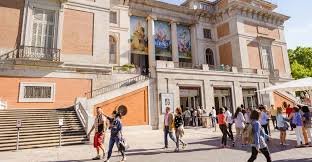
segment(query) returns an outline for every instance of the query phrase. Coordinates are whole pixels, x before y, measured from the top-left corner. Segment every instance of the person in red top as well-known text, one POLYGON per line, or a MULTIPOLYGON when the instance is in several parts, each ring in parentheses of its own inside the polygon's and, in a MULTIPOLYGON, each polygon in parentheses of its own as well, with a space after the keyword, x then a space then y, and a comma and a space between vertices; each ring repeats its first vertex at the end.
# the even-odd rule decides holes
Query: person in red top
POLYGON ((293 110, 290 105, 289 103, 287 107, 286 106, 286 111, 287 117, 289 117, 293 110))
POLYGON ((227 129, 226 122, 226 118, 224 114, 224 109, 222 108, 218 111, 220 112, 217 117, 218 119, 218 121, 219 127, 223 135, 222 134, 221 147, 224 147, 222 148, 226 147, 227 143, 227 129))

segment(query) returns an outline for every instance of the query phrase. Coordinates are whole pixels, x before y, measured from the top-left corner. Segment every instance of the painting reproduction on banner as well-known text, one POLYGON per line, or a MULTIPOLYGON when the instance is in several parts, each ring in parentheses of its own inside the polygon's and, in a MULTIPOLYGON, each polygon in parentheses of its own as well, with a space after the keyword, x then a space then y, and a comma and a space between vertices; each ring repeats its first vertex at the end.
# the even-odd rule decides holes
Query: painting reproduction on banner
POLYGON ((147 26, 147 22, 145 18, 143 17, 131 16, 130 23, 130 27, 131 39, 130 37, 131 45, 131 53, 140 54, 148 54, 148 41, 147 26))
POLYGON ((155 52, 156 56, 171 57, 171 31, 169 23, 161 21, 155 21, 155 52))
POLYGON ((183 58, 190 59, 192 58, 191 49, 191 37, 190 30, 188 26, 178 25, 177 28, 177 34, 178 44, 179 58, 183 58))

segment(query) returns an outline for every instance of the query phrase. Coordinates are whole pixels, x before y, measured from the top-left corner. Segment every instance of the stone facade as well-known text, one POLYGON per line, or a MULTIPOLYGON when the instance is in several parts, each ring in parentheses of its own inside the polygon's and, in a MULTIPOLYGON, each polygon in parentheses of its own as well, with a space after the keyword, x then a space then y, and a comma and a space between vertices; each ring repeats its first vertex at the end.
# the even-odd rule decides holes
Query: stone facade
MULTIPOLYGON (((0 44, 1 66, 0 77, 7 80, 13 77, 18 83, 12 86, 14 93, 18 93, 19 83, 24 78, 34 78, 34 81, 57 82, 56 87, 65 87, 62 83, 67 83, 68 79, 73 79, 74 84, 69 87, 75 89, 71 96, 84 97, 84 91, 88 92, 139 75, 138 73, 130 74, 115 73, 115 67, 133 63, 141 74, 149 72, 151 77, 147 87, 138 97, 131 98, 127 96, 129 89, 118 90, 118 95, 113 93, 114 99, 110 93, 88 100, 94 106, 101 103, 108 106, 110 111, 117 104, 131 100, 144 100, 139 111, 144 111, 144 117, 140 116, 140 122, 135 122, 136 116, 127 117, 128 125, 150 124, 155 128, 161 127, 162 115, 162 105, 161 98, 162 94, 173 94, 174 107, 182 106, 186 108, 201 106, 209 109, 214 106, 218 108, 228 106, 233 112, 237 106, 244 104, 248 107, 253 107, 258 103, 270 104, 279 99, 270 95, 261 94, 256 91, 276 83, 291 80, 290 68, 284 34, 284 22, 290 17, 274 12, 276 5, 265 1, 251 0, 217 0, 213 2, 200 0, 188 0, 179 6, 153 0, 15 0, 0 3, 0 16, 4 22, 0 24, 0 44), (23 57, 30 53, 35 59, 24 61, 23 57), (49 54, 53 55, 60 51, 56 61, 51 59, 49 54), (42 47, 50 49, 43 52, 42 47), (76 86, 81 81, 82 87, 76 86), (41 53, 49 53, 43 57, 41 53)), ((19 108, 24 107, 33 107, 29 104, 9 103, 9 107, 19 108)), ((61 100, 56 100, 61 103, 50 104, 47 108, 56 108, 63 104, 61 100)), ((0 96, 5 100, 17 98, 17 94, 8 97, 0 96)), ((56 90, 56 96, 64 96, 63 92, 56 90)), ((95 107, 88 107, 89 111, 95 107)))

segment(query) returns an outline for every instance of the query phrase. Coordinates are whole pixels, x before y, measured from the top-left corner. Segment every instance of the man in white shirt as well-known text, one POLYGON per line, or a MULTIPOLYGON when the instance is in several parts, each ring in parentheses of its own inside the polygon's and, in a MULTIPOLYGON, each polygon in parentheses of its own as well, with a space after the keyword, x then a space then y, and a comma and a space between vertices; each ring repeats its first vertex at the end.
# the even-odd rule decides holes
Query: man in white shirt
POLYGON ((232 114, 228 109, 227 107, 224 107, 225 111, 225 113, 224 113, 226 118, 226 122, 228 126, 228 131, 227 133, 229 137, 230 137, 233 142, 234 140, 232 129, 233 121, 232 114))

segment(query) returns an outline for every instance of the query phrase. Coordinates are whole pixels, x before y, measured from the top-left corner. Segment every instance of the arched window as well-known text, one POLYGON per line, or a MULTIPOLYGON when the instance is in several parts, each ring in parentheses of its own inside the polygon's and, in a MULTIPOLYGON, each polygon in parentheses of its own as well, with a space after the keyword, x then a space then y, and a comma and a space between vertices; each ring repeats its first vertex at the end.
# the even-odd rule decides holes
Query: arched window
POLYGON ((206 50, 206 63, 209 65, 214 65, 214 58, 213 51, 209 48, 207 49, 206 50))
POLYGON ((109 63, 112 64, 116 64, 117 62, 116 63, 117 49, 117 43, 116 39, 112 36, 110 34, 109 39, 109 63))

